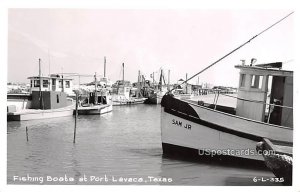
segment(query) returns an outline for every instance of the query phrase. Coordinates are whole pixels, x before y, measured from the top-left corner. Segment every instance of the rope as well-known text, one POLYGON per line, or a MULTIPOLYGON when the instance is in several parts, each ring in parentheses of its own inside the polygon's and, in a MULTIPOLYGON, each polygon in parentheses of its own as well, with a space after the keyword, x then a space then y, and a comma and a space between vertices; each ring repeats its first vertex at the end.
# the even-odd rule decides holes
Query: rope
POLYGON ((221 95, 229 97, 235 98, 239 100, 251 102, 258 103, 260 103, 273 106, 285 108, 293 109, 293 107, 281 105, 271 104, 266 103, 262 101, 254 100, 252 100, 241 98, 234 96, 221 93, 220 93, 221 95))
MULTIPOLYGON (((263 30, 259 33, 254 36, 247 41, 241 45, 224 56, 219 59, 208 66, 204 68, 204 69, 192 76, 191 77, 180 84, 181 85, 187 82, 200 74, 216 64, 233 53, 241 48, 252 41, 254 39, 263 33, 267 31, 271 28, 279 23, 288 17, 295 12, 292 12, 290 13, 286 16, 281 19, 270 26, 263 30)), ((174 90, 174 88, 167 92, 168 93, 169 93, 174 90)))

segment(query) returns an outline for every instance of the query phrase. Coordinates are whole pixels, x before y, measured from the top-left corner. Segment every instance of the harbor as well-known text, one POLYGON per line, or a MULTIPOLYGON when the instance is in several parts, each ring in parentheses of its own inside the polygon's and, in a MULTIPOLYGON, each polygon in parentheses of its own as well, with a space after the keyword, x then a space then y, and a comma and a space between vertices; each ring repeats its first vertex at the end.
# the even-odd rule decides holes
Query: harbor
POLYGON ((41 184, 39 181, 30 182, 13 180, 13 176, 27 177, 27 174, 32 177, 43 177, 45 178, 42 184, 86 184, 102 185, 109 184, 118 185, 122 184, 143 185, 280 185, 279 183, 261 182, 253 182, 253 179, 262 178, 268 179, 274 176, 268 169, 262 169, 253 167, 225 166, 221 164, 210 162, 204 162, 194 161, 190 159, 172 158, 163 156, 162 152, 161 143, 160 122, 152 119, 160 119, 160 106, 156 105, 143 105, 121 106, 114 107, 113 113, 97 116, 93 115, 85 116, 78 116, 78 122, 76 143, 73 145, 73 137, 74 117, 65 117, 54 120, 14 121, 8 122, 8 175, 7 180, 8 184, 41 184), (92 176, 103 177, 106 175, 110 180, 108 182, 92 181, 81 183, 77 179, 85 175, 88 177, 92 176), (127 178, 142 178, 149 182, 145 183, 133 182, 112 182, 113 175, 116 178, 122 177, 127 178), (66 175, 74 178, 74 182, 51 182, 46 180, 46 176, 57 177, 63 177, 66 175), (148 177, 163 178, 171 178, 173 182, 151 182, 148 177), (28 143, 26 140, 25 127, 28 126, 28 143), (132 117, 136 117, 140 117, 132 121, 132 117))
MULTIPOLYGON (((263 22, 257 27, 253 24, 249 31, 241 26, 242 31, 235 34, 233 29, 223 34, 215 34, 208 30, 204 33, 213 35, 204 37, 191 33, 198 22, 186 24, 190 32, 179 31, 188 41, 181 42, 181 38, 168 39, 178 24, 162 22, 162 31, 150 31, 136 15, 149 19, 153 16, 159 21, 166 16, 158 11, 75 11, 66 12, 53 9, 48 14, 38 9, 38 15, 59 19, 61 14, 73 15, 84 14, 87 25, 82 28, 91 31, 97 41, 88 38, 91 46, 86 44, 77 51, 72 41, 83 36, 77 30, 69 31, 72 46, 65 50, 45 50, 37 48, 43 54, 20 56, 26 59, 26 65, 22 66, 10 55, 8 75, 6 107, 7 113, 7 185, 156 185, 179 186, 293 186, 295 182, 293 175, 294 128, 295 124, 294 109, 294 65, 292 52, 287 50, 292 46, 279 37, 289 27, 294 12, 284 13, 278 18, 268 18, 268 23, 263 22), (124 17, 124 23, 130 24, 133 18, 138 25, 123 29, 129 40, 112 26, 119 27, 122 22, 114 20, 120 25, 112 25, 110 30, 104 32, 94 25, 95 18, 103 20, 102 14, 124 17), (223 38, 224 46, 201 47, 203 55, 199 61, 197 47, 208 38, 219 38, 223 38), (233 35, 244 35, 233 44, 221 35, 233 35), (274 36, 287 47, 273 46, 265 42, 273 42, 274 36), (168 41, 164 42, 157 39, 162 34, 168 41), (153 52, 145 51, 152 46, 156 47, 153 52), (187 42, 195 47, 173 45, 182 45, 187 42), (26 71, 24 66, 31 67, 31 71, 26 71), (19 67, 24 69, 24 73, 20 73, 19 67), (111 39, 102 44, 103 39, 111 39), (128 42, 132 43, 133 47, 128 46, 128 42), (259 28, 255 32, 251 28, 259 28)), ((236 22, 237 27, 244 24, 240 16, 250 19, 263 21, 265 15, 261 13, 254 18, 250 10, 247 16, 237 12, 228 12, 224 11, 214 16, 227 18, 226 23, 236 22)), ((169 11, 167 17, 175 17, 184 25, 187 20, 184 15, 192 20, 196 14, 203 19, 209 13, 183 11, 180 15, 177 11, 169 11)), ((23 19, 20 15, 32 15, 35 11, 25 10, 21 11, 13 10, 12 15, 13 25, 28 29, 20 24, 23 19)), ((15 39, 11 39, 13 47, 28 36, 14 30, 15 39)), ((39 41, 31 37, 26 39, 38 48, 39 41)), ((80 28, 77 22, 70 21, 76 30, 80 28)), ((218 30, 225 29, 223 25, 218 25, 218 30)), ((156 26, 156 22, 149 22, 150 26, 156 26)), ((56 20, 51 24, 56 25, 61 21, 56 20)), ((17 49, 21 55, 23 49, 17 49)), ((86 42, 84 37, 80 43, 86 42)))

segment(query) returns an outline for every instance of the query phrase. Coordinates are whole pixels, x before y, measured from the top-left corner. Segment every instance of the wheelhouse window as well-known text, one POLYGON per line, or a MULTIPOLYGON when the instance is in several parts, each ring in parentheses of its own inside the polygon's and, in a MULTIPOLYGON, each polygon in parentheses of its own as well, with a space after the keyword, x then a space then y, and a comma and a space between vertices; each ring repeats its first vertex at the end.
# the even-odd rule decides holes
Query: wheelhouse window
POLYGON ((34 80, 34 87, 40 87, 40 80, 34 80))
POLYGON ((70 88, 70 81, 65 81, 66 87, 66 88, 70 88))
POLYGON ((62 80, 59 80, 59 88, 62 88, 62 80))
POLYGON ((54 79, 52 79, 52 86, 56 86, 56 80, 54 79))
POLYGON ((245 84, 246 74, 241 74, 240 77, 240 87, 245 87, 245 84))
POLYGON ((262 88, 262 84, 263 76, 259 75, 252 75, 251 80, 251 88, 256 88, 260 89, 262 88))
POLYGON ((46 88, 48 87, 49 81, 47 80, 43 80, 43 87, 46 88))

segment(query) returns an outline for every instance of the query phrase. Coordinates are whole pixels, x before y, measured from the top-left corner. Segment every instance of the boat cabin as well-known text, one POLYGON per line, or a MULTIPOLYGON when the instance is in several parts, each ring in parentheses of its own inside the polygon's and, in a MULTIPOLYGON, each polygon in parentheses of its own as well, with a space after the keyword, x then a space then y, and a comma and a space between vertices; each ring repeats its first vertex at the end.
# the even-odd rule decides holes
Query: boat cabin
POLYGON ((49 76, 41 76, 41 80, 39 76, 34 76, 27 78, 30 79, 30 92, 35 91, 39 91, 40 89, 40 83, 42 84, 41 89, 41 91, 51 91, 64 92, 68 94, 69 95, 73 95, 73 87, 72 80, 74 79, 66 78, 65 78, 57 74, 52 74, 49 76))
POLYGON ((289 127, 293 127, 293 71, 282 70, 277 66, 281 63, 269 63, 267 64, 261 64, 253 66, 243 65, 237 65, 234 67, 240 70, 240 76, 238 89, 236 115, 264 122, 289 127))
POLYGON ((79 99, 83 101, 79 102, 81 103, 81 106, 85 106, 96 105, 107 105, 111 104, 111 96, 109 94, 109 90, 105 89, 99 89, 101 90, 90 92, 88 92, 87 95, 82 98, 79 99))

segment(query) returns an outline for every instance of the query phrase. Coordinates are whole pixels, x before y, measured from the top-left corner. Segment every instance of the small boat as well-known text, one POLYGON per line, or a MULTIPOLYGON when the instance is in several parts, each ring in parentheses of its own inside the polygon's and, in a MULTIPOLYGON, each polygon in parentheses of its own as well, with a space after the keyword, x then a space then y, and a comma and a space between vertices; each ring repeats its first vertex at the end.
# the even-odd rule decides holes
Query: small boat
POLYGON ((276 177, 277 178, 273 178, 275 183, 275 181, 275 180, 279 180, 276 182, 280 182, 284 185, 292 185, 292 177, 293 161, 292 146, 288 145, 284 143, 273 142, 266 138, 265 137, 262 141, 257 143, 256 150, 261 153, 264 159, 265 163, 265 164, 273 173, 276 177))
MULTIPOLYGON (((118 80, 113 87, 112 92, 113 92, 112 97, 112 105, 114 106, 127 105, 142 104, 145 102, 146 98, 142 97, 140 97, 141 95, 139 94, 141 88, 133 88, 130 83, 129 81, 125 81, 124 78, 124 64, 123 62, 122 67, 123 75, 122 80, 118 80), (135 96, 132 95, 132 92, 136 92, 134 94, 135 96)), ((140 83, 141 82, 138 82, 138 86, 140 83)), ((140 80, 140 76, 139 74, 139 78, 140 80)))
MULTIPOLYGON (((93 83, 94 85, 94 91, 92 92, 86 92, 87 96, 82 99, 79 99, 79 105, 77 109, 78 116, 79 115, 99 115, 107 113, 112 111, 112 101, 111 97, 109 93, 109 89, 103 87, 106 87, 106 84, 98 85, 103 88, 98 88, 97 78, 97 74, 95 72, 94 78, 95 78, 93 83)), ((76 114, 76 109, 74 109, 74 114, 76 114)))
POLYGON ((129 97, 129 98, 123 95, 112 95, 112 104, 113 106, 128 105, 143 104, 147 98, 141 98, 129 97))
POLYGON ((185 151, 201 156, 214 156, 215 152, 223 157, 236 158, 240 158, 248 160, 263 161, 263 157, 255 153, 256 151, 256 143, 265 138, 275 141, 288 144, 292 146, 293 140, 293 72, 284 70, 264 68, 255 66, 237 65, 236 68, 240 70, 240 79, 237 97, 237 104, 235 108, 213 104, 206 104, 202 102, 195 103, 175 97, 171 94, 165 95, 162 100, 161 121, 162 143, 163 153, 170 154, 179 154, 185 151), (267 95, 269 80, 271 84, 270 100, 267 104, 267 95))
POLYGON ((175 89, 172 91, 172 95, 173 94, 175 98, 186 100, 189 100, 193 98, 195 96, 191 93, 186 93, 182 90, 184 89, 175 89))
POLYGON ((158 91, 158 90, 156 91, 152 90, 154 91, 150 92, 150 96, 146 99, 145 103, 148 104, 160 104, 161 102, 161 100, 166 93, 168 91, 158 91))
MULTIPOLYGON (((38 119, 53 118, 57 117, 70 116, 72 115, 75 104, 72 99, 67 96, 71 93, 72 87, 72 79, 67 79, 62 76, 58 75, 51 75, 46 77, 42 76, 40 70, 39 71, 39 76, 29 77, 30 81, 30 94, 24 95, 20 95, 9 94, 7 97, 7 120, 12 121, 33 120, 38 119)), ((39 68, 41 60, 39 58, 39 68)))
MULTIPOLYGON (((167 87, 165 82, 165 78, 163 74, 163 70, 161 69, 159 81, 157 85, 153 85, 153 88, 149 94, 150 94, 146 100, 145 101, 146 104, 160 104, 163 97, 167 92, 168 87, 167 87), (163 83, 164 81, 164 85, 163 83)), ((154 78, 154 73, 153 75, 153 80, 154 78)), ((154 80, 153 81, 154 83, 154 80)))
MULTIPOLYGON (((111 112, 112 110, 112 104, 111 97, 106 89, 102 89, 102 90, 95 92, 90 92, 88 96, 88 98, 86 98, 82 101, 79 104, 78 111, 78 115, 99 115, 111 112)), ((76 112, 74 109, 74 113, 76 112)))

